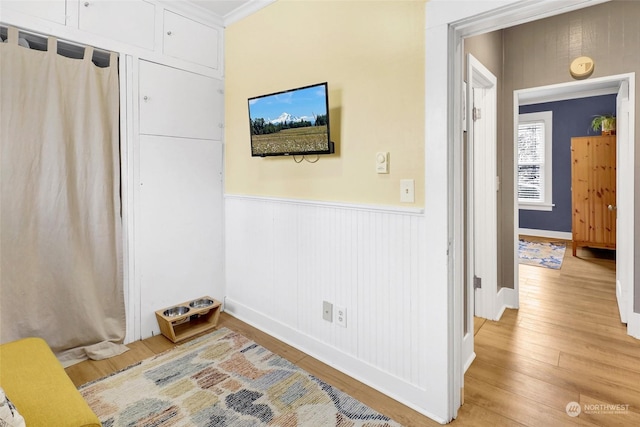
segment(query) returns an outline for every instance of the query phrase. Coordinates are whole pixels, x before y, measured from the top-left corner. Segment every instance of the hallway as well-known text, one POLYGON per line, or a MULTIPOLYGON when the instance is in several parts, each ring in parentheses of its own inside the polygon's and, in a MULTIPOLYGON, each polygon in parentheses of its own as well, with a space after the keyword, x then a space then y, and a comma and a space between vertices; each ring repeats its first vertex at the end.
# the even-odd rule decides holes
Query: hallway
POLYGON ((570 241, 561 270, 524 265, 520 266, 520 310, 507 310, 499 322, 476 320, 475 350, 477 357, 465 375, 465 404, 461 409, 456 425, 506 425, 549 426, 580 425, 623 426, 640 425, 640 342, 626 335, 626 326, 620 323, 615 294, 615 262, 612 251, 579 249, 577 257, 571 256, 570 241), (583 409, 581 414, 575 418, 567 415, 566 408, 570 402, 578 402, 583 409), (610 413, 612 408, 602 404, 614 404, 617 414, 610 413))

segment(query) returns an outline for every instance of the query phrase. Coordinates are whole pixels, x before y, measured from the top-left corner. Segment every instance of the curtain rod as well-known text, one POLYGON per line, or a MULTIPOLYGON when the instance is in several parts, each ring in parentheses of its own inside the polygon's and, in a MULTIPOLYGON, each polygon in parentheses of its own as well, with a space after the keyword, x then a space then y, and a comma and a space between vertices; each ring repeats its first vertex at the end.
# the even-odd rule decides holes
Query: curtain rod
MULTIPOLYGON (((17 28, 20 34, 30 35, 42 40, 41 41, 46 47, 47 39, 51 36, 24 29, 16 26, 5 24, 0 24, 0 29, 8 31, 8 28, 11 27, 17 28)), ((66 45, 84 49, 89 45, 76 42, 56 37, 58 44, 66 45)), ((94 50, 94 54, 96 53, 107 57, 111 55, 111 51, 106 50, 92 46, 94 50)))

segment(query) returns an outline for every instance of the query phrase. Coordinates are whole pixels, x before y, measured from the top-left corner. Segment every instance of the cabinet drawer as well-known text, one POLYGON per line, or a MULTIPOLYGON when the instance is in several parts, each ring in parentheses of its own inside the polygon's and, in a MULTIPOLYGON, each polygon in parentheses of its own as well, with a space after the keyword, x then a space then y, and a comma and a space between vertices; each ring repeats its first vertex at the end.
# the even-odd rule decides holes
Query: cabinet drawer
POLYGON ((165 10, 164 15, 163 48, 163 53, 167 55, 194 63, 203 65, 214 69, 218 69, 219 63, 218 53, 219 30, 184 17, 175 13, 165 10))
POLYGON ((66 5, 65 0, 28 1, 20 0, 3 0, 2 3, 1 8, 5 8, 39 18, 65 25, 66 21, 66 5))
POLYGON ((181 70, 145 61, 140 61, 140 82, 139 86, 140 106, 140 133, 145 134, 217 140, 221 140, 222 130, 222 84, 220 80, 181 70))
POLYGON ((154 50, 155 7, 152 3, 142 0, 116 1, 103 0, 79 0, 79 28, 85 31, 147 49, 154 50))

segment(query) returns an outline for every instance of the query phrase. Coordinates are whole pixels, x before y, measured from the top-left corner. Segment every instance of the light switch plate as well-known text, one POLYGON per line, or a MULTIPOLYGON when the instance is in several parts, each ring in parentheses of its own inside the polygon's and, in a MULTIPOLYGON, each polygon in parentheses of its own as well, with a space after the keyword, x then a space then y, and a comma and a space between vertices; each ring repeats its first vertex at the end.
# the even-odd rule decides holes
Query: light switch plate
POLYGON ((377 152, 376 155, 376 162, 375 160, 376 168, 376 172, 379 174, 385 174, 389 173, 389 153, 387 152, 377 152))
POLYGON ((406 203, 415 203, 415 196, 414 179, 401 179, 400 182, 400 201, 406 203))

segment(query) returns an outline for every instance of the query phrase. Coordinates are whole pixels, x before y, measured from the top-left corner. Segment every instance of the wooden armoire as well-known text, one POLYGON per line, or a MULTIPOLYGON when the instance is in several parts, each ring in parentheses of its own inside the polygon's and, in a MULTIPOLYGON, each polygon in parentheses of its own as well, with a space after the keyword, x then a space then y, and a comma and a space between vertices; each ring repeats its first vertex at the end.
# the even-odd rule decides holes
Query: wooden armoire
POLYGON ((572 214, 572 233, 573 255, 575 257, 578 246, 612 249, 616 249, 616 136, 612 136, 597 136, 575 137, 571 139, 572 214))

